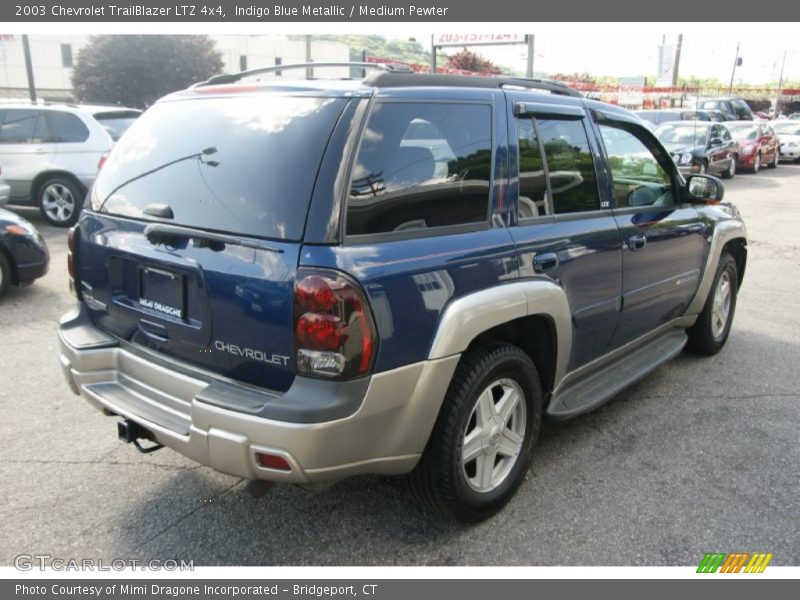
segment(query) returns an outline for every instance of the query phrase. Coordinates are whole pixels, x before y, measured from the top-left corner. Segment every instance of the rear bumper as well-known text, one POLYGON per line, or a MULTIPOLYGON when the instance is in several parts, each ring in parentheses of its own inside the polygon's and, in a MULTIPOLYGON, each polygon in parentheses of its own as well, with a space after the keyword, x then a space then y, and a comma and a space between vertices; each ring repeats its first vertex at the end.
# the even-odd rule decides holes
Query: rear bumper
MULTIPOLYGON (((422 362, 373 375, 364 387, 363 396, 352 414, 328 421, 308 423, 285 421, 225 408, 237 394, 251 403, 255 394, 262 394, 266 403, 281 396, 200 372, 191 373, 184 364, 166 365, 161 354, 156 362, 144 352, 123 343, 92 326, 82 308, 62 317, 59 331, 62 369, 71 389, 100 410, 132 420, 151 432, 158 442, 198 462, 222 472, 245 478, 302 483, 330 480, 363 473, 399 474, 412 470, 424 448, 460 355, 422 362), (255 459, 258 452, 282 456, 292 468, 288 471, 264 467, 255 459), (225 397, 218 397, 223 388, 225 397)), ((283 397, 309 388, 303 386, 305 378, 299 377, 283 397)), ((336 390, 331 381, 318 384, 336 390)), ((292 400, 303 403, 302 396, 292 400)))

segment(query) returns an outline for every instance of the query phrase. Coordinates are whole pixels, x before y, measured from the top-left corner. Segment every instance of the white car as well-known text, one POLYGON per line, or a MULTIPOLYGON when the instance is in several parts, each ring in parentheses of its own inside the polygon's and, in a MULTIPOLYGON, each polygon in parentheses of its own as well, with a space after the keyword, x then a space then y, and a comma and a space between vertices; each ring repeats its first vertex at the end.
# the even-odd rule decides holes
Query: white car
POLYGON ((800 121, 796 120, 785 120, 781 121, 772 121, 772 127, 780 139, 780 158, 791 161, 796 161, 800 160, 800 121))
POLYGON ((44 218, 55 226, 70 226, 77 221, 86 193, 97 174, 99 161, 134 120, 141 114, 140 110, 111 106, 15 103, 0 105, 0 161, 6 181, 10 188, 10 204, 38 206, 44 218))

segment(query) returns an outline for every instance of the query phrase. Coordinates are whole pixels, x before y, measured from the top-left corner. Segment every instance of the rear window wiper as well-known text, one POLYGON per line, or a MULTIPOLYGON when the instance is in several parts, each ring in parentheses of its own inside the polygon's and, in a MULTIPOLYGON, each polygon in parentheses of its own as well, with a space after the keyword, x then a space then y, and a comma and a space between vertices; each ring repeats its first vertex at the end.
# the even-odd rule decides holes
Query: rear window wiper
POLYGON ((213 249, 222 249, 218 246, 225 244, 231 244, 261 250, 265 250, 277 253, 284 253, 282 249, 266 245, 234 235, 212 232, 163 223, 153 223, 146 226, 144 230, 144 236, 152 243, 167 242, 177 239, 190 239, 195 240, 195 246, 206 247, 213 249))
POLYGON ((209 147, 198 152, 184 156, 168 161, 124 181, 109 192, 95 211, 99 213, 112 195, 122 188, 135 181, 143 178, 168 167, 187 160, 196 159, 202 164, 212 167, 217 167, 221 163, 211 160, 205 160, 204 157, 217 153, 217 148, 213 147, 209 147))

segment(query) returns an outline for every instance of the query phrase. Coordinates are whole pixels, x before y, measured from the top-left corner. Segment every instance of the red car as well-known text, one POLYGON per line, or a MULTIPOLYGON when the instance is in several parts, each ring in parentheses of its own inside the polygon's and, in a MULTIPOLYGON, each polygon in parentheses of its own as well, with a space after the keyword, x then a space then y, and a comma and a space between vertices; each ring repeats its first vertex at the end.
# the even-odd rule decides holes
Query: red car
POLYGON ((756 174, 764 164, 774 169, 778 166, 780 158, 779 152, 780 140, 768 123, 755 121, 737 121, 726 123, 731 135, 739 146, 737 168, 749 170, 756 174))

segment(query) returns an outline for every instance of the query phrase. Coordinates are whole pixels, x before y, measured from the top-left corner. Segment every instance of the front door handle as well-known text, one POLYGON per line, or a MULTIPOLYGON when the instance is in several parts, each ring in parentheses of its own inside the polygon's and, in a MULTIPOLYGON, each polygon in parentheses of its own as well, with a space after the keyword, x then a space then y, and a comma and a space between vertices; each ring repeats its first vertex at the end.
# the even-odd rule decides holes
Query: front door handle
POLYGON ((637 251, 645 248, 647 240, 645 235, 641 234, 631 236, 628 240, 628 248, 632 251, 637 251))
POLYGON ((546 273, 554 270, 559 266, 559 261, 556 253, 543 253, 535 256, 533 260, 533 270, 537 273, 546 273))

